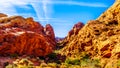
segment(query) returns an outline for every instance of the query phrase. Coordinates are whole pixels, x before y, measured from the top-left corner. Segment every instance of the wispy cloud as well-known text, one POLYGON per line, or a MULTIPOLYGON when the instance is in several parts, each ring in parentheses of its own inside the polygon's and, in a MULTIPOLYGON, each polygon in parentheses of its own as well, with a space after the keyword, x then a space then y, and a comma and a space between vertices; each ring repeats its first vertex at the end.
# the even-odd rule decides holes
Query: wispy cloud
MULTIPOLYGON (((0 8, 1 6, 0 12, 3 12, 9 15, 18 15, 19 13, 18 14, 14 6, 16 5, 22 7, 24 8, 22 9, 29 9, 29 7, 25 5, 31 4, 35 11, 35 13, 40 21, 45 21, 47 24, 50 20, 55 21, 56 20, 57 21, 61 21, 57 19, 52 19, 51 16, 51 15, 54 10, 52 8, 53 5, 58 4, 74 5, 80 6, 95 7, 109 7, 107 5, 103 3, 99 3, 97 2, 93 3, 81 2, 82 1, 77 2, 73 0, 63 1, 64 0, 59 1, 61 0, 1 0, 0 3, 0 8), (50 17, 51 19, 49 19, 50 17)), ((35 18, 37 19, 36 16, 35 18)))
POLYGON ((49 19, 47 18, 50 18, 52 14, 53 11, 52 6, 54 5, 50 4, 48 4, 52 2, 52 0, 42 0, 43 9, 44 13, 44 17, 45 15, 44 19, 46 19, 46 23, 49 23, 49 19))
POLYGON ((16 14, 15 7, 14 9, 13 4, 10 4, 10 3, 3 0, 1 2, 0 0, 0 5, 1 9, 0 7, 0 13, 4 13, 3 12, 10 15, 11 14, 16 14))
POLYGON ((109 7, 107 5, 103 3, 100 3, 96 2, 92 3, 88 2, 90 3, 86 2, 78 2, 74 1, 70 0, 72 1, 53 1, 49 2, 47 1, 43 1, 46 2, 48 4, 61 4, 74 5, 82 6, 93 7, 109 7))
POLYGON ((43 8, 44 13, 45 17, 47 23, 48 23, 48 19, 47 20, 46 18, 48 18, 47 14, 47 3, 51 2, 47 0, 42 0, 43 8))
POLYGON ((26 15, 22 15, 24 14, 24 10, 23 13, 18 13, 15 7, 15 6, 19 6, 20 8, 28 10, 26 9, 30 9, 31 8, 27 6, 28 4, 32 5, 32 6, 35 11, 34 15, 35 13, 40 21, 40 18, 43 18, 47 20, 46 22, 48 23, 48 17, 52 16, 51 15, 52 9, 50 5, 48 7, 48 3, 52 0, 39 0, 41 1, 35 0, 2 0, 1 2, 0 0, 0 5, 1 9, 0 7, 0 13, 4 13, 10 15, 10 16, 13 15, 19 15, 28 16, 25 14, 26 15))
MULTIPOLYGON (((44 18, 43 16, 44 16, 44 13, 41 12, 43 11, 42 2, 38 2, 38 0, 2 0, 0 1, 0 6, 1 8, 0 8, 0 13, 5 13, 5 14, 8 14, 10 17, 11 15, 21 15, 27 17, 30 16, 32 13, 37 15, 37 17, 34 17, 36 19, 38 20, 38 18, 44 18), (17 10, 25 9, 26 11, 27 9, 29 10, 31 7, 28 6, 28 5, 32 5, 32 6, 34 10, 31 10, 31 11, 34 11, 35 10, 36 13, 31 12, 31 14, 30 14, 30 10, 29 13, 25 14, 24 11, 20 13, 17 12, 16 6, 22 8, 17 10)), ((33 16, 32 16, 33 17, 33 16)))
POLYGON ((31 3, 32 7, 33 7, 38 18, 40 21, 40 18, 45 18, 43 8, 41 3, 31 3))
POLYGON ((49 19, 51 22, 54 22, 54 24, 56 24, 56 25, 61 25, 61 23, 64 23, 64 24, 62 24, 62 25, 68 25, 68 23, 72 22, 70 20, 63 20, 63 19, 59 19, 59 18, 41 18, 39 19, 41 22, 47 22, 49 19), (60 22, 62 22, 60 23, 60 22), (56 23, 55 22, 56 22, 56 23), (58 23, 59 22, 59 23, 58 23))
POLYGON ((10 15, 8 16, 14 15, 18 15, 20 13, 17 13, 15 6, 19 6, 24 9, 31 9, 27 6, 28 2, 26 2, 18 0, 2 0, 0 1, 0 5, 1 9, 0 7, 0 13, 4 13, 10 15))
POLYGON ((102 3, 96 3, 98 2, 94 3, 81 2, 77 2, 72 0, 65 1, 61 1, 57 0, 59 1, 55 0, 57 1, 53 0, 1 0, 0 3, 0 8, 1 6, 0 12, 3 12, 9 14, 9 15, 18 14, 16 11, 17 10, 13 7, 16 5, 20 6, 26 9, 28 9, 30 8, 25 5, 30 4, 34 7, 34 8, 39 19, 40 18, 42 17, 43 18, 47 18, 51 16, 52 9, 51 6, 55 4, 59 4, 74 5, 82 6, 93 7, 108 7, 106 4, 102 3))

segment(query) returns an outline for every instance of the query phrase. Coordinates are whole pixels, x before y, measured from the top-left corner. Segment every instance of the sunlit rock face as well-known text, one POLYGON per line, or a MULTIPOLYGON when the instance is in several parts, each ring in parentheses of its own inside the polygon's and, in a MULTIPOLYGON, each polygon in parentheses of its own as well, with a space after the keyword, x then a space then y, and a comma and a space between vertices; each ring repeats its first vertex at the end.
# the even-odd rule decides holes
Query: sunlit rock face
POLYGON ((24 55, 42 56, 44 56, 52 52, 53 52, 54 48, 56 44, 55 40, 53 40, 54 36, 54 32, 52 26, 48 25, 50 26, 48 32, 49 30, 50 34, 46 34, 46 31, 43 30, 47 28, 45 28, 39 23, 34 21, 33 18, 29 17, 31 18, 24 18, 20 16, 13 16, 9 17, 5 16, 6 17, 1 17, 0 20, 0 55, 4 55, 5 56, 13 54, 24 55))
MULTIPOLYGON (((82 54, 83 56, 83 53, 89 55, 92 59, 96 58, 96 57, 102 61, 104 61, 103 64, 105 61, 106 65, 105 63, 105 68, 110 68, 112 65, 113 63, 117 63, 117 61, 120 57, 120 0, 117 0, 110 8, 101 15, 98 19, 89 21, 75 36, 70 39, 70 42, 66 44, 66 48, 65 46, 61 51, 61 54, 72 57, 79 57, 79 59, 82 54), (105 60, 102 60, 103 59, 105 60)), ((114 68, 115 68, 115 67, 112 67, 114 68)), ((116 65, 113 65, 114 66, 116 65)))

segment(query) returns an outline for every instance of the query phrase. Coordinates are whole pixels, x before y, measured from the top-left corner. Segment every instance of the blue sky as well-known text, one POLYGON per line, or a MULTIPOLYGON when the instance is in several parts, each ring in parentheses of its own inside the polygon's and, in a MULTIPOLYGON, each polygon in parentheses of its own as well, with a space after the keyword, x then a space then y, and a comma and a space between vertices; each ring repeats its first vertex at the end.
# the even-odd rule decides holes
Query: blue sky
POLYGON ((0 3, 0 13, 5 13, 9 15, 10 16, 14 15, 18 15, 26 17, 32 17, 37 21, 39 21, 44 27, 46 23, 47 24, 51 24, 53 26, 55 33, 56 36, 58 37, 62 37, 66 36, 69 30, 72 29, 73 25, 78 22, 88 23, 87 22, 87 21, 96 19, 101 13, 102 13, 109 7, 113 4, 115 0, 1 0, 0 3))

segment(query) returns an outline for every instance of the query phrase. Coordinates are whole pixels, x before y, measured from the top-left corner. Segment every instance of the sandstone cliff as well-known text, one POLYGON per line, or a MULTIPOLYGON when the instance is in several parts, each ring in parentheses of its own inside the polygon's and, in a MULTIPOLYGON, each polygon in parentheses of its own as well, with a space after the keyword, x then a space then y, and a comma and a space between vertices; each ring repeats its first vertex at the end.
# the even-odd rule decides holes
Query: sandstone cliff
POLYGON ((47 55, 52 52, 53 52, 53 51, 55 47, 56 43, 54 39, 55 38, 53 29, 51 25, 48 25, 44 28, 41 24, 37 22, 34 21, 33 18, 29 17, 31 18, 24 18, 20 16, 14 16, 8 17, 1 14, 0 15, 3 17, 0 17, 0 55, 4 56, 13 54, 24 55, 42 56, 43 56, 47 55), (47 30, 45 31, 44 29, 45 29, 47 30))
POLYGON ((117 1, 113 4, 113 6, 111 7, 101 15, 98 19, 89 21, 78 33, 78 34, 75 35, 70 42, 66 44, 66 47, 61 50, 61 54, 72 57, 80 57, 84 54, 82 53, 89 55, 91 59, 95 59, 96 58, 100 59, 102 64, 103 64, 102 68, 104 67, 109 68, 114 67, 112 68, 117 68, 117 65, 116 65, 119 60, 118 60, 120 57, 120 2, 119 0, 115 0, 117 1))

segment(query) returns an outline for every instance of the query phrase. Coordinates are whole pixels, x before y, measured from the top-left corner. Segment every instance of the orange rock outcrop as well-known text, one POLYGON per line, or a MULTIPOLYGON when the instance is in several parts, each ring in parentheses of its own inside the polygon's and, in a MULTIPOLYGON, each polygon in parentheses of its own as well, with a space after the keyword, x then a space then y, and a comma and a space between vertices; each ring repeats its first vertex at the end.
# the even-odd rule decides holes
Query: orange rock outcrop
POLYGON ((43 30, 47 28, 45 26, 45 28, 39 23, 34 21, 33 18, 29 17, 31 18, 24 18, 20 16, 12 16, 10 17, 1 17, 0 20, 0 55, 4 55, 4 56, 13 54, 24 55, 42 56, 44 56, 50 54, 54 50, 56 43, 54 39, 54 32, 52 26, 48 25, 49 28, 46 30, 51 33, 47 34, 45 33, 47 32, 43 30))

